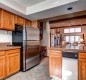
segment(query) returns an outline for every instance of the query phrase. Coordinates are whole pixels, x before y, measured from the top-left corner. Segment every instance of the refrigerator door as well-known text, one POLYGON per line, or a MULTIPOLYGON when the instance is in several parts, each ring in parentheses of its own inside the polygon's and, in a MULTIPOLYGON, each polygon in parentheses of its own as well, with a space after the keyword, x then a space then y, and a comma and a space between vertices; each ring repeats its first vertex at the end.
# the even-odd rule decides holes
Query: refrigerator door
POLYGON ((27 42, 26 47, 26 70, 27 70, 33 67, 38 64, 39 64, 39 59, 40 61, 39 56, 39 41, 25 41, 27 42))
POLYGON ((30 41, 37 40, 39 41, 40 37, 39 36, 39 29, 37 29, 30 27, 26 27, 26 30, 27 40, 32 40, 30 41))

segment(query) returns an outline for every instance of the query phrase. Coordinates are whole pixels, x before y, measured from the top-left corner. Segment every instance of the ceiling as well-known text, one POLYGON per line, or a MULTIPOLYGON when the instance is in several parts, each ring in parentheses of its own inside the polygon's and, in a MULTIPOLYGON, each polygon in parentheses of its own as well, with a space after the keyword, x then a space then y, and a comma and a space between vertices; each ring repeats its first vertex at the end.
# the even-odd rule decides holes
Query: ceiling
POLYGON ((35 5, 44 1, 46 0, 11 0, 15 2, 15 3, 19 3, 17 4, 21 5, 25 7, 29 7, 35 5))
POLYGON ((26 18, 32 20, 43 19, 52 17, 57 16, 58 16, 71 13, 77 12, 81 11, 86 10, 86 0, 0 0, 0 7, 14 13, 26 18), (66 9, 69 7, 73 7, 73 9, 69 11, 66 9))

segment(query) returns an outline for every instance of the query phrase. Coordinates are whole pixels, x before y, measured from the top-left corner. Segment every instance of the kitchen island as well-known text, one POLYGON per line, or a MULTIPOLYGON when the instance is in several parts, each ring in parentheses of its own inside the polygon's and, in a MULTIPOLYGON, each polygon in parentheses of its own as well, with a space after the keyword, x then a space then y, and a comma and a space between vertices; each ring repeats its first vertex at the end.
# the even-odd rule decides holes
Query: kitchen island
POLYGON ((65 64, 64 62, 64 58, 66 58, 67 62, 68 63, 69 63, 69 65, 71 65, 70 67, 72 68, 70 69, 75 68, 76 71, 72 72, 73 75, 74 73, 73 77, 77 77, 72 79, 75 80, 73 79, 78 80, 86 80, 86 46, 77 45, 79 46, 66 45, 68 46, 62 46, 50 47, 49 50, 49 54, 50 52, 49 57, 49 69, 50 77, 56 77, 63 80, 73 80, 71 79, 63 79, 63 75, 67 73, 63 73, 63 71, 64 65, 68 65, 68 64, 65 64), (69 62, 67 61, 70 61, 70 58, 72 62, 69 62), (67 53, 64 53, 65 52, 67 53), (74 74, 75 73, 77 74, 74 74))

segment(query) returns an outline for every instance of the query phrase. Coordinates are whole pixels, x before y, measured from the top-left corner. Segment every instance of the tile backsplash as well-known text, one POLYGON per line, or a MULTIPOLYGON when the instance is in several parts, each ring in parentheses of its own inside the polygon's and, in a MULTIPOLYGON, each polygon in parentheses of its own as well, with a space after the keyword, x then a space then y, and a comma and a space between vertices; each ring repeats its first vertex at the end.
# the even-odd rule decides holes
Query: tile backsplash
POLYGON ((0 43, 7 43, 5 42, 10 43, 12 44, 12 31, 10 31, 0 30, 0 43))

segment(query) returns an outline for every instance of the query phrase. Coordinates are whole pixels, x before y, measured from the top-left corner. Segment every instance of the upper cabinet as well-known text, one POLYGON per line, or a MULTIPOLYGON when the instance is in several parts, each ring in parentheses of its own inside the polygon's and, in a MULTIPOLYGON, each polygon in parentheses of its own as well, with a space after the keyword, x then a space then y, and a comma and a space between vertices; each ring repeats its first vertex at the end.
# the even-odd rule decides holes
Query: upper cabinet
POLYGON ((17 15, 3 9, 0 9, 0 29, 3 30, 8 30, 12 31, 15 30, 15 24, 23 26, 25 26, 37 28, 39 27, 38 22, 38 20, 32 21, 29 20, 17 15))
POLYGON ((38 20, 34 20, 36 21, 32 21, 32 27, 37 28, 39 27, 38 20))
POLYGON ((31 21, 26 19, 25 21, 25 25, 29 27, 31 26, 31 21))
POLYGON ((0 9, 0 29, 7 30, 14 30, 14 14, 11 13, 5 10, 0 9))
POLYGON ((15 24, 21 25, 24 26, 25 24, 25 19, 17 15, 15 15, 15 24))

